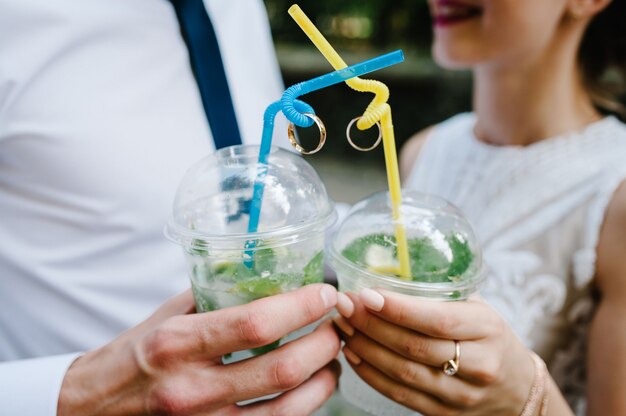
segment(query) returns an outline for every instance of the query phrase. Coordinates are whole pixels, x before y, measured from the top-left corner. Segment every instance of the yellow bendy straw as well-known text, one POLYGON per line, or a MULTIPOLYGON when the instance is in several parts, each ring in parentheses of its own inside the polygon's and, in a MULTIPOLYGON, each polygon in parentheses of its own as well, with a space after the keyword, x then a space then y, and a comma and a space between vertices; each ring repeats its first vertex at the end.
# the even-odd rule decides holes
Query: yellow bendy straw
MULTIPOLYGON (((374 80, 364 80, 357 77, 345 81, 348 86, 359 92, 370 92, 376 95, 367 108, 363 115, 357 122, 357 129, 365 130, 370 128, 380 120, 382 128, 382 134, 388 183, 392 207, 392 215, 395 225, 396 240, 400 269, 398 275, 405 280, 411 279, 408 245, 400 209, 402 203, 400 182, 391 109, 387 101, 389 97, 389 89, 384 83, 374 80)), ((298 5, 294 4, 287 11, 336 71, 348 66, 298 5)))

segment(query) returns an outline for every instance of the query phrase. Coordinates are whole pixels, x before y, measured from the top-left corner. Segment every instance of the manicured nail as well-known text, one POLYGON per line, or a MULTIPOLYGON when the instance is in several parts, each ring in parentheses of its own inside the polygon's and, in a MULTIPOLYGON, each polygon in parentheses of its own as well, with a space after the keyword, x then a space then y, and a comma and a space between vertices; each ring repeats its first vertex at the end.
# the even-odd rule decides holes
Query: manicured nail
POLYGON ((337 300, 337 309, 339 313, 343 316, 347 318, 351 317, 354 312, 354 304, 348 296, 343 293, 339 292, 337 300))
POLYGON ((384 306, 384 297, 379 293, 371 289, 366 288, 361 291, 359 295, 360 299, 366 307, 374 311, 378 312, 382 310, 384 306))
POLYGON ((331 308, 337 304, 337 291, 332 285, 324 284, 320 291, 320 295, 323 303, 326 308, 331 308))
POLYGON ((344 333, 349 336, 353 336, 355 331, 354 329, 343 317, 339 316, 335 316, 332 320, 333 320, 334 324, 344 333))
POLYGON ((348 348, 344 346, 343 351, 344 355, 348 361, 352 364, 356 366, 360 364, 362 361, 360 357, 358 356, 348 348))

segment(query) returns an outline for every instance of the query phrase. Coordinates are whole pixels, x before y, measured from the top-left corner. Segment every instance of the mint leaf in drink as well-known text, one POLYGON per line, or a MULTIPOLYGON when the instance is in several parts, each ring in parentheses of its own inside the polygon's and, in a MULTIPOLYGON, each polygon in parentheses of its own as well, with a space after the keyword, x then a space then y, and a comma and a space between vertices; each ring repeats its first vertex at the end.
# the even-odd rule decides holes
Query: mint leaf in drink
POLYGON ((230 291, 246 298, 249 302, 250 301, 281 293, 280 286, 280 282, 266 278, 255 278, 237 283, 230 291))
POLYGON ((252 270, 248 269, 244 264, 236 262, 220 262, 215 265, 213 269, 213 275, 214 279, 223 280, 238 280, 247 278, 255 276, 257 274, 252 270))
POLYGON ((274 250, 270 248, 265 248, 263 249, 256 250, 253 256, 254 268, 256 272, 260 274, 274 271, 278 262, 277 256, 274 250))
POLYGON ((320 251, 311 259, 303 269, 303 280, 302 284, 306 285, 314 283, 319 283, 323 282, 324 274, 324 269, 323 265, 324 259, 324 252, 320 251))
MULTIPOLYGON (((471 265, 474 256, 467 242, 455 235, 449 235, 445 239, 451 252, 446 254, 428 238, 412 238, 407 241, 409 252, 412 280, 416 281, 436 283, 458 281, 471 265)), ((369 268, 390 268, 397 264, 397 249, 395 236, 378 233, 360 237, 351 242, 342 252, 343 256, 354 263, 369 268)))
POLYGON ((413 280, 417 281, 434 282, 443 282, 448 281, 446 273, 449 265, 448 259, 438 250, 437 250, 429 240, 425 238, 419 239, 412 239, 408 241, 409 254, 411 266, 411 273, 413 280))
POLYGON ((448 276, 450 280, 455 281, 459 280, 461 275, 466 272, 473 260, 473 254, 466 242, 460 239, 456 234, 447 238, 453 253, 453 260, 448 270, 448 276))
POLYGON ((207 312, 219 309, 218 305, 215 299, 212 298, 209 294, 202 292, 195 287, 195 285, 192 285, 192 291, 196 305, 197 312, 207 312))
POLYGON ((229 291, 242 297, 248 302, 265 297, 283 293, 284 289, 286 289, 297 279, 297 275, 284 273, 280 273, 264 277, 258 276, 242 281, 237 282, 229 291))

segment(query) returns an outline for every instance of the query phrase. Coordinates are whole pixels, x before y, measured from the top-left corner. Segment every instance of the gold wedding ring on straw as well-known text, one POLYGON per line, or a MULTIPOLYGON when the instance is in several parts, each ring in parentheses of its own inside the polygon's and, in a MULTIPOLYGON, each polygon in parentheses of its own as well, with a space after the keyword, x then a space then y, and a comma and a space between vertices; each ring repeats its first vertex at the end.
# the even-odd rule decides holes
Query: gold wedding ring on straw
POLYGON ((378 136, 374 144, 369 147, 361 147, 355 144, 352 139, 350 133, 351 129, 355 122, 361 119, 363 117, 357 117, 352 119, 348 125, 346 129, 346 136, 349 143, 354 149, 364 152, 370 151, 376 148, 380 143, 382 139, 382 131, 380 123, 378 122, 375 123, 378 128, 378 136))
POLYGON ((455 339, 455 354, 454 358, 444 363, 442 367, 442 371, 448 376, 454 376, 458 372, 460 363, 460 357, 461 353, 460 348, 460 342, 455 339))
POLYGON ((316 148, 310 151, 308 151, 301 146, 297 141, 295 134, 295 127, 293 123, 289 123, 287 133, 288 131, 288 138, 293 147, 300 153, 304 155, 309 155, 314 154, 320 151, 323 147, 325 143, 327 134, 325 126, 321 119, 314 114, 310 113, 301 113, 304 115, 312 119, 318 127, 320 134, 319 142, 316 148))

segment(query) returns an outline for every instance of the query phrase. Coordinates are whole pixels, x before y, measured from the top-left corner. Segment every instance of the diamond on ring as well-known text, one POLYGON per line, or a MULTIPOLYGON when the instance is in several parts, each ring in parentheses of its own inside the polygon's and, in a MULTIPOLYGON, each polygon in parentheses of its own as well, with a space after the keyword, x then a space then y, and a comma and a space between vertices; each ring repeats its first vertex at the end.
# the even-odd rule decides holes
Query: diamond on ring
POLYGON ((443 371, 446 375, 451 376, 455 375, 456 374, 458 370, 458 366, 455 361, 451 360, 449 360, 449 361, 445 363, 443 367, 443 371))
POLYGON ((457 373, 459 368, 460 352, 460 342, 455 340, 455 354, 454 358, 449 360, 443 364, 442 369, 445 375, 449 376, 453 376, 457 373))

